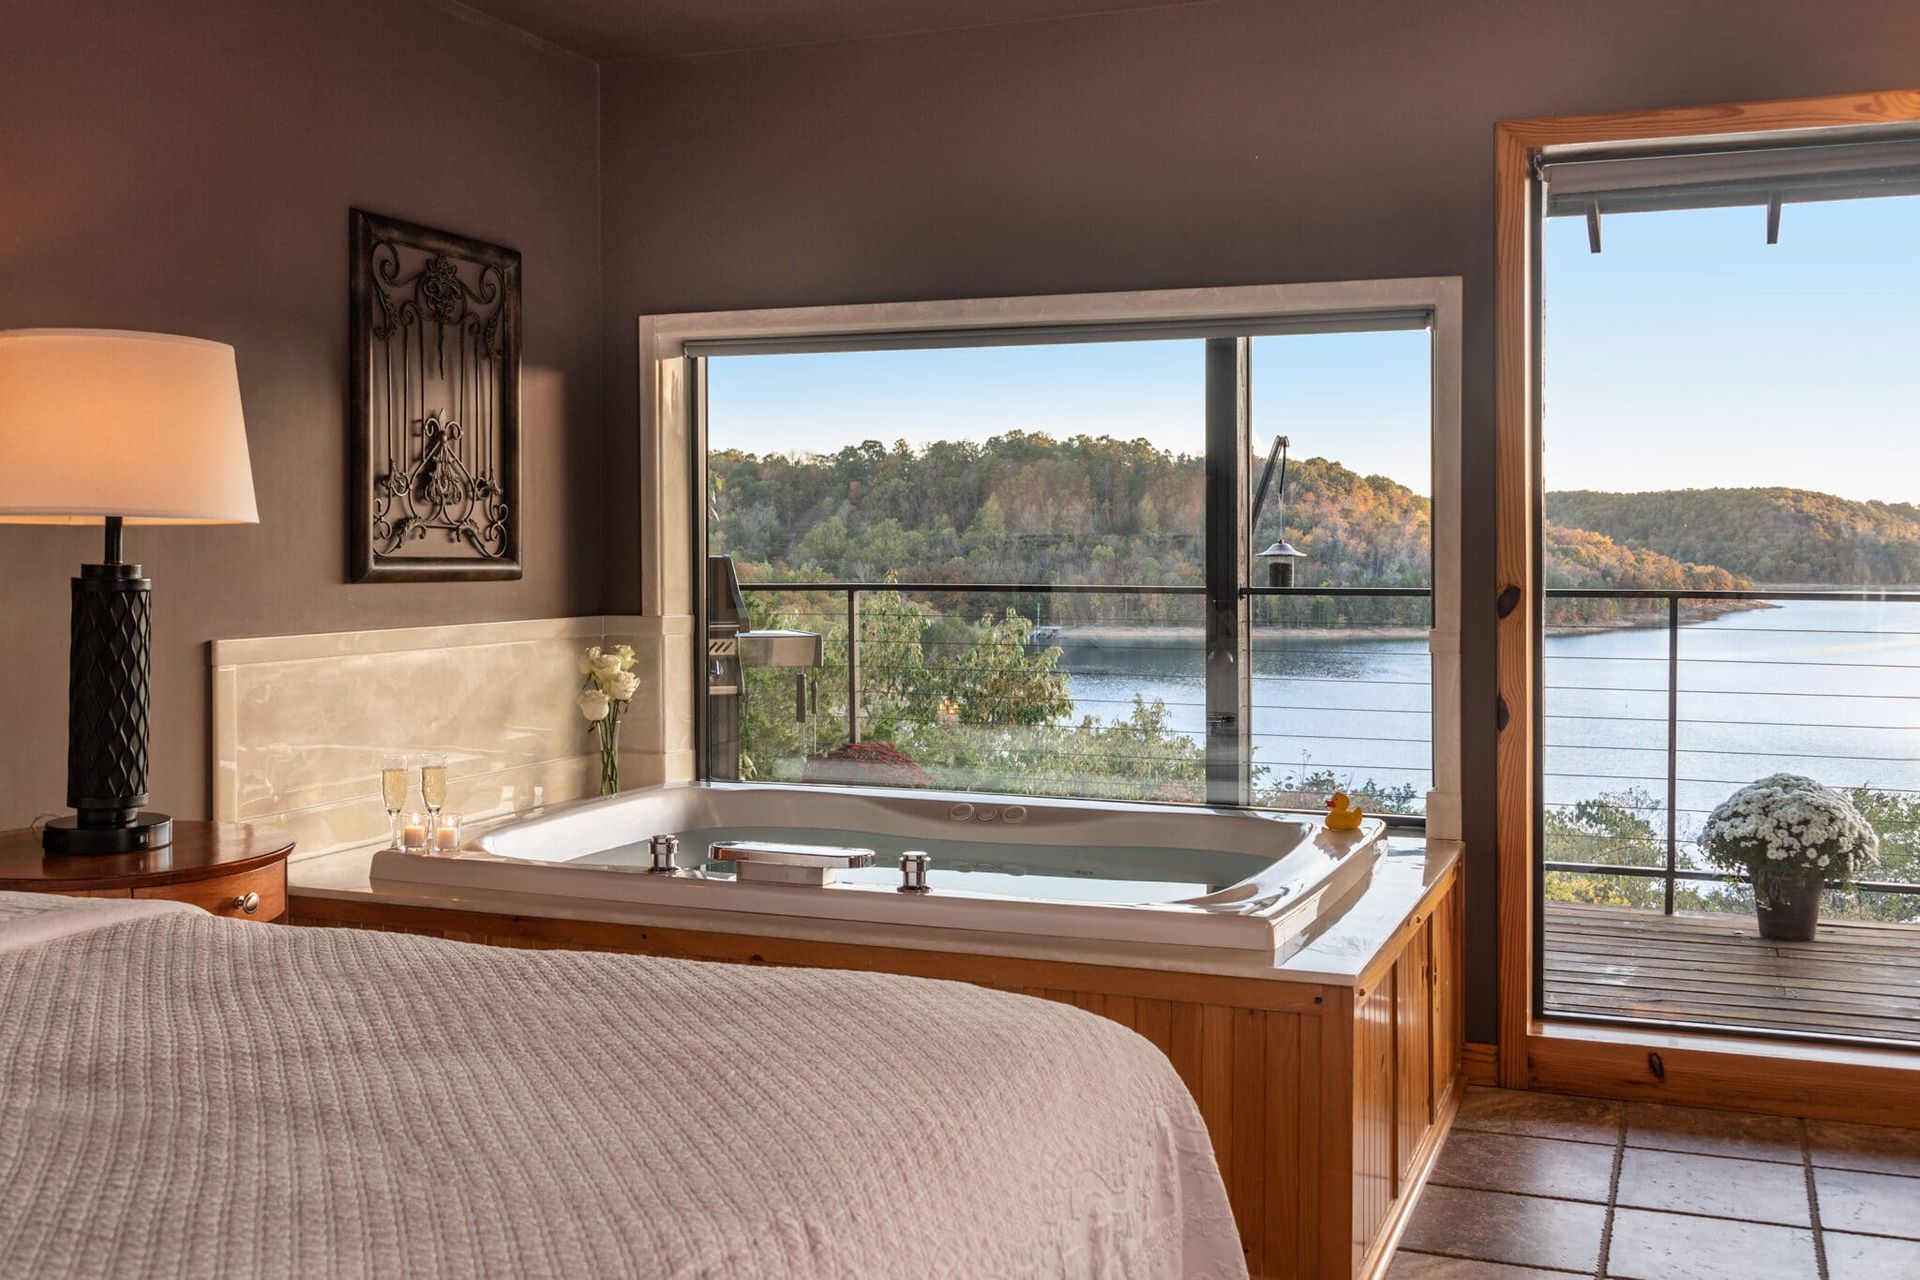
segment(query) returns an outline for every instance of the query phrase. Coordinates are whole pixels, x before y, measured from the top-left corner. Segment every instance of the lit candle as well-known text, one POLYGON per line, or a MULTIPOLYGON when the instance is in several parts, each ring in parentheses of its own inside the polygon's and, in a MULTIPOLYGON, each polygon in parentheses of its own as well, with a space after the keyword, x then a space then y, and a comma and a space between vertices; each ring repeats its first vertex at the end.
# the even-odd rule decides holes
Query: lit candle
POLYGON ((456 852, 460 846, 460 815, 443 813, 438 817, 433 837, 433 848, 439 852, 456 852))
POLYGON ((428 835, 425 815, 416 812, 407 814, 401 834, 403 847, 409 849, 426 849, 428 841, 428 835))

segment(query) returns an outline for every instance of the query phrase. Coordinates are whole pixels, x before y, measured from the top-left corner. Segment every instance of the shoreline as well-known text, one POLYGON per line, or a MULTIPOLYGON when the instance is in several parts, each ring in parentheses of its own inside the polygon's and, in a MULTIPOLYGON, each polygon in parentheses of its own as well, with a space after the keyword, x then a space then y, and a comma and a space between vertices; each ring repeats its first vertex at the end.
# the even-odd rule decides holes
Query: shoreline
MULTIPOLYGON (((1049 624, 1036 628, 1026 647, 1031 651, 1057 645, 1064 650, 1098 648, 1107 643, 1132 647, 1203 648, 1205 631, 1197 626, 1172 627, 1143 625, 1049 624)), ((1251 628, 1256 643, 1264 636, 1312 642, 1425 640, 1430 629, 1414 625, 1331 627, 1291 627, 1268 625, 1251 628)), ((1606 620, 1552 624, 1543 628, 1546 636, 1595 634, 1612 631, 1664 629, 1668 621, 1664 610, 1620 616, 1606 620)), ((1683 627, 1713 620, 1728 613, 1780 607, 1765 601, 1729 602, 1682 619, 1683 627)))
MULTIPOLYGON (((1649 612, 1618 616, 1609 620, 1586 622, 1570 622, 1544 625, 1543 630, 1546 636, 1593 634, 1607 631, 1665 629, 1669 623, 1665 611, 1649 612)), ((1694 606, 1692 618, 1682 616, 1680 623, 1682 627, 1715 620, 1730 613, 1779 608, 1779 603, 1755 600, 1751 601, 1720 601, 1694 606)))
MULTIPOLYGON (((1091 624, 1083 626, 1050 624, 1037 629, 1026 645, 1031 650, 1056 645, 1062 648, 1094 648, 1106 643, 1125 644, 1129 647, 1157 646, 1171 649, 1204 647, 1205 631, 1197 626, 1169 627, 1091 624)), ((1344 628, 1260 626, 1252 628, 1253 637, 1274 636, 1320 641, 1358 638, 1388 640, 1424 639, 1429 631, 1425 626, 1393 626, 1344 628)))

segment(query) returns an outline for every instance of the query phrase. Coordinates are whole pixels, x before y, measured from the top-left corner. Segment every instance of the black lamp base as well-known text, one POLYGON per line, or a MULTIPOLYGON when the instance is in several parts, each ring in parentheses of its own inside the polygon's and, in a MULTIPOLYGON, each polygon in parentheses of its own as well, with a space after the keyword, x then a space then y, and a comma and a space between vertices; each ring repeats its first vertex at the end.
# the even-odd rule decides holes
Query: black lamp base
POLYGON ((83 826, 78 815, 66 815, 49 820, 42 830, 42 849, 49 854, 91 856, 140 852, 171 845, 173 837, 171 815, 142 810, 129 823, 109 826, 83 826))
POLYGON ((148 800, 148 773, 151 583, 138 566, 122 560, 122 518, 106 517, 103 563, 84 565, 72 584, 68 733, 67 805, 76 812, 51 820, 42 830, 42 849, 53 855, 103 855, 136 853, 172 844, 172 821, 168 814, 141 811, 148 800))

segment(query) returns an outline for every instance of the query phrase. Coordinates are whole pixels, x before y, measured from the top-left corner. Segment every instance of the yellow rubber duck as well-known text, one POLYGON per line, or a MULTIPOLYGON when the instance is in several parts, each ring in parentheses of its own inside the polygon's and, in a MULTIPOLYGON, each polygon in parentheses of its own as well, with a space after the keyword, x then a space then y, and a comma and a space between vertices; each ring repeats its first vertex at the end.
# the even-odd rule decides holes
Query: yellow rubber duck
POLYGON ((1350 831, 1359 829, 1364 814, 1360 806, 1356 804, 1343 792, 1335 792, 1328 801, 1328 814, 1324 824, 1328 830, 1350 831))

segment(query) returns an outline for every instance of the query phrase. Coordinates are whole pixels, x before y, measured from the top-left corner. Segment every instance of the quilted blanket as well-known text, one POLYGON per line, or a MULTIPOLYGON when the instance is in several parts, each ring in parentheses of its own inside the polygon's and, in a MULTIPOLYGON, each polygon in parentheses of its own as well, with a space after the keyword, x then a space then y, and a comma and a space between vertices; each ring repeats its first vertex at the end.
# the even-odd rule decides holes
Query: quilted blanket
POLYGON ((413 936, 227 921, 172 904, 0 894, 0 1275, 28 1277, 164 1276, 1131 1277, 1244 1277, 1243 1260, 1206 1133, 1190 1097, 1164 1057, 1130 1030, 1081 1010, 971 986, 878 974, 746 967, 604 954, 500 949, 413 936))

